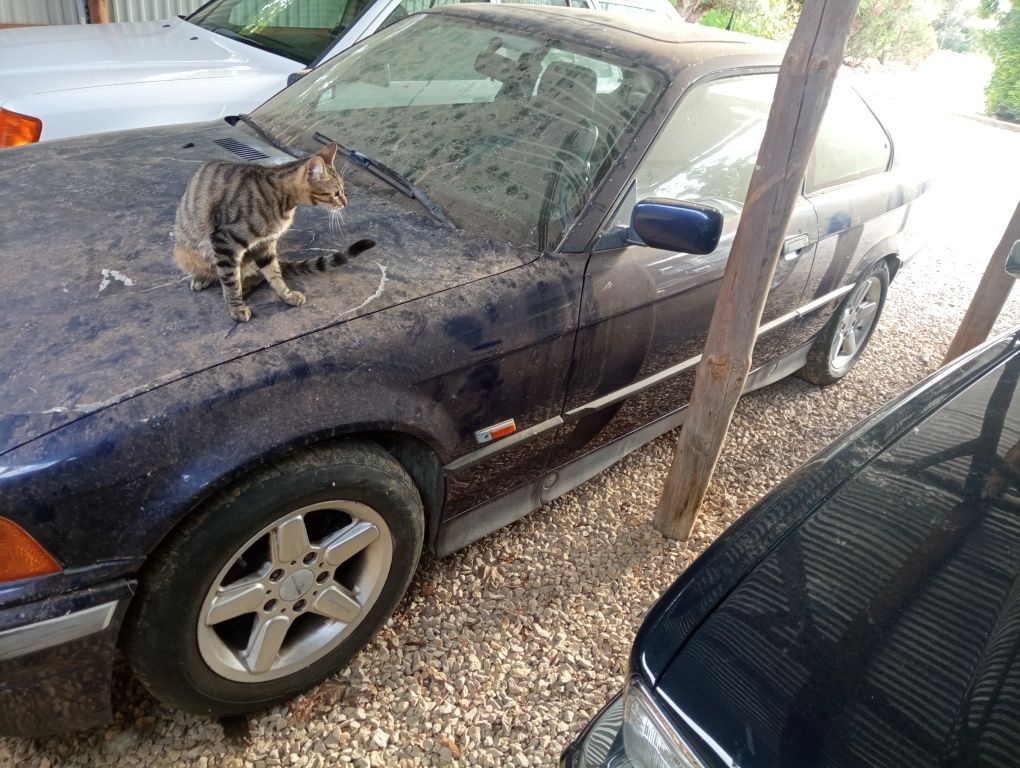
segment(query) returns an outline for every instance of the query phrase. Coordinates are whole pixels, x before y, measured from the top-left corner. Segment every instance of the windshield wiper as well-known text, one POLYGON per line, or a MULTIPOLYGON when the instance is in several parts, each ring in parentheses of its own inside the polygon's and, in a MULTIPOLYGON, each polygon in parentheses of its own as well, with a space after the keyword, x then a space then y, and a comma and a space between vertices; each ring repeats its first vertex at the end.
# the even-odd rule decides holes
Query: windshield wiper
POLYGON ((336 144, 339 153, 352 163, 372 174, 409 197, 418 201, 438 221, 448 229, 455 230, 456 226, 449 219, 442 208, 408 178, 399 172, 356 150, 347 147, 319 132, 315 132, 312 137, 323 145, 336 144))
POLYGON ((250 115, 241 113, 235 117, 231 117, 225 118, 233 125, 238 120, 242 121, 251 128, 258 136, 269 144, 282 151, 296 158, 306 156, 305 152, 289 145, 281 141, 254 120, 250 115))

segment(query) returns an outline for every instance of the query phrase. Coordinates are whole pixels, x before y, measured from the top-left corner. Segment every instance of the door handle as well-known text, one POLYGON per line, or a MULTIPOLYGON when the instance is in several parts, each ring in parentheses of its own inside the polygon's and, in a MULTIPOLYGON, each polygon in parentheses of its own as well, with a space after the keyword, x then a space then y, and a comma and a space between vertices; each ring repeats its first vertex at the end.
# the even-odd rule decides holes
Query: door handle
POLYGON ((783 242, 780 253, 785 259, 790 260, 797 258, 802 250, 808 246, 810 242, 808 235, 802 233, 800 234, 787 236, 783 242))

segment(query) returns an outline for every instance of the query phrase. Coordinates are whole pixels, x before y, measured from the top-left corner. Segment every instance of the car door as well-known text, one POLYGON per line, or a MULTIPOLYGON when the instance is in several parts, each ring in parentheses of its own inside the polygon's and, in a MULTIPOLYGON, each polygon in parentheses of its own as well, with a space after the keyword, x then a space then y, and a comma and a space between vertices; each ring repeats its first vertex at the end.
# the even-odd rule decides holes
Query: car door
MULTIPOLYGON (((694 369, 703 347, 719 286, 768 117, 776 76, 770 72, 717 78, 696 84, 688 91, 641 162, 623 200, 598 239, 587 265, 572 372, 565 408, 568 423, 557 464, 574 458, 685 406, 692 392, 694 369), (654 197, 695 200, 718 208, 724 215, 724 233, 717 251, 703 256, 659 250, 644 245, 629 227, 631 209, 638 200, 654 197)), ((801 198, 796 207, 763 316, 763 332, 754 353, 755 366, 788 352, 783 321, 799 306, 808 281, 817 233, 815 214, 809 203, 801 198)))
POLYGON ((815 210, 819 223, 819 236, 815 257, 815 266, 808 285, 807 296, 816 301, 832 295, 831 300, 793 325, 789 331, 792 341, 807 341, 822 329, 834 310, 840 297, 864 261, 882 258, 895 250, 895 245, 882 246, 901 230, 905 215, 900 181, 891 170, 891 141, 885 130, 858 94, 844 84, 836 83, 805 174, 805 194, 815 210))

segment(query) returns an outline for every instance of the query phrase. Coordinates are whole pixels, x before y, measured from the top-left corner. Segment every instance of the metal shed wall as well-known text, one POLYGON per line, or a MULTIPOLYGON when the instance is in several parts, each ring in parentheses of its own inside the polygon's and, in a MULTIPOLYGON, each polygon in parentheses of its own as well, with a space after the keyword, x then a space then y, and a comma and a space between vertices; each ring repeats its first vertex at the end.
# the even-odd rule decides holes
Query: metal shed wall
POLYGON ((0 24, 75 24, 84 20, 79 18, 79 5, 77 0, 0 0, 0 24))
POLYGON ((109 0, 110 20, 116 22, 142 21, 172 18, 179 15, 189 15, 207 0, 109 0))
MULTIPOLYGON (((68 24, 85 23, 85 0, 0 0, 0 24, 68 24)), ((109 13, 111 22, 123 22, 165 19, 190 14, 207 0, 109 0, 109 13)))

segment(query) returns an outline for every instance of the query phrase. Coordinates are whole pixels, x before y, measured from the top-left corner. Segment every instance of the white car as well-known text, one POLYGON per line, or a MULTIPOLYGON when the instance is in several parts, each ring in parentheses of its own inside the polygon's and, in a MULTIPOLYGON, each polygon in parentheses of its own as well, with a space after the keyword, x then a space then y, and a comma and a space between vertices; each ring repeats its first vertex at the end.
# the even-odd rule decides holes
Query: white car
MULTIPOLYGON (((409 14, 457 0, 212 0, 186 18, 149 22, 41 27, 0 30, 0 147, 107 131, 199 121, 250 111, 288 84, 293 76, 345 50, 372 33, 409 14)), ((525 5, 551 5, 658 15, 665 19, 683 21, 668 0, 487 0, 525 5)))

